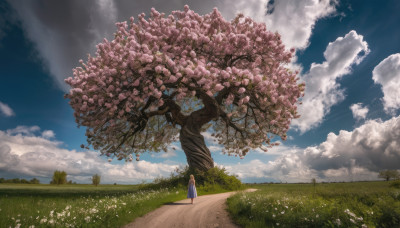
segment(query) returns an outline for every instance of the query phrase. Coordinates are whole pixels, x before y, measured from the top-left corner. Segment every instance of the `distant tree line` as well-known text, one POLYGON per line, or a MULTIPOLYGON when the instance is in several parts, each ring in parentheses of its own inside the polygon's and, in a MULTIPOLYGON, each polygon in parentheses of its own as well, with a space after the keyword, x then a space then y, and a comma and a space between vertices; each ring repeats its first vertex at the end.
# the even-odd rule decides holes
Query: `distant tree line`
POLYGON ((0 178, 0 183, 9 183, 26 184, 40 184, 40 181, 38 179, 34 178, 28 181, 29 180, 17 178, 10 179, 0 178))
MULTIPOLYGON (((54 171, 52 179, 50 182, 50 184, 62 185, 63 184, 76 184, 76 182, 72 182, 71 180, 67 181, 67 174, 65 171, 61 171, 57 170, 55 171, 54 171)), ((96 174, 91 177, 92 184, 96 186, 100 184, 101 178, 101 176, 97 174, 96 174)))
MULTIPOLYGON (((55 170, 53 174, 52 179, 49 184, 61 185, 62 184, 78 184, 75 182, 70 181, 72 180, 67 181, 67 173, 64 171, 55 170)), ((0 178, 0 183, 8 183, 27 184, 40 184, 40 182, 37 178, 33 178, 30 180, 23 179, 17 178, 10 179, 0 178)), ((91 177, 92 184, 96 186, 100 184, 101 179, 101 175, 96 174, 91 177)))

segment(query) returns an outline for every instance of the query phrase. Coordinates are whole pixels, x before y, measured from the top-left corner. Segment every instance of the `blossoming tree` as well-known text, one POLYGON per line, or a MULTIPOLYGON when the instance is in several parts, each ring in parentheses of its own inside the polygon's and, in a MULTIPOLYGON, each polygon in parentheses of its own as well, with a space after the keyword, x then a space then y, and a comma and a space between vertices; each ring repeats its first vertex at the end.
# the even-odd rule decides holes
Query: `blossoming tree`
POLYGON ((73 76, 65 80, 72 88, 65 97, 69 99, 78 125, 87 126, 86 133, 88 144, 108 157, 132 161, 134 152, 138 161, 141 153, 148 151, 158 152, 167 150, 167 146, 179 139, 190 167, 206 170, 214 166, 213 159, 200 132, 209 130, 219 143, 224 146, 223 153, 243 157, 251 149, 260 148, 264 150, 275 145, 270 139, 275 135, 280 136, 284 141, 292 118, 298 118, 297 109, 298 98, 303 95, 304 84, 298 84, 296 74, 285 68, 295 50, 286 51, 279 34, 268 31, 264 23, 258 23, 240 14, 230 22, 226 21, 216 8, 208 15, 200 16, 185 6, 184 11, 175 11, 167 17, 152 8, 150 17, 146 20, 144 14, 140 14, 136 23, 132 17, 128 22, 117 23, 118 29, 112 41, 105 40, 97 46, 96 57, 89 56, 87 62, 79 61, 83 66, 73 69, 73 76))

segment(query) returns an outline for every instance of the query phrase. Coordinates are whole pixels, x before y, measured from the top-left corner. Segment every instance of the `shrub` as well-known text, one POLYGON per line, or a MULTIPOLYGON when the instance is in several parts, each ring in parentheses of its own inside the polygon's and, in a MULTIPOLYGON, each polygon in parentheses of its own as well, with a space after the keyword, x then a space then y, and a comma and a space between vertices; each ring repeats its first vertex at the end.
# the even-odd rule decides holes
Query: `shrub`
POLYGON ((34 178, 29 181, 31 184, 40 184, 40 181, 38 179, 34 178))
POLYGON ((392 181, 394 182, 390 183, 390 187, 399 188, 400 190, 400 180, 395 180, 397 181, 392 181))
POLYGON ((207 171, 202 171, 191 169, 187 166, 182 169, 176 169, 174 173, 171 173, 170 177, 161 177, 154 179, 153 183, 147 184, 143 184, 141 188, 146 189, 172 188, 176 187, 181 188, 186 188, 189 178, 192 173, 195 177, 197 187, 205 191, 228 190, 237 190, 242 188, 242 183, 237 177, 233 175, 229 175, 227 171, 223 168, 216 167, 212 168, 207 171))

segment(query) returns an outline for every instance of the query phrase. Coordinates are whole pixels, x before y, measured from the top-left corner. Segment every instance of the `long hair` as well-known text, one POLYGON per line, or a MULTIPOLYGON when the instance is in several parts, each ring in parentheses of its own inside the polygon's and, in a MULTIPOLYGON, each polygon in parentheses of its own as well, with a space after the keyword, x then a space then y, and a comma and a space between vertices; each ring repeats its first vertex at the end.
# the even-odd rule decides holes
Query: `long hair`
POLYGON ((192 181, 196 180, 194 179, 194 175, 191 174, 190 176, 190 180, 194 180, 192 181))

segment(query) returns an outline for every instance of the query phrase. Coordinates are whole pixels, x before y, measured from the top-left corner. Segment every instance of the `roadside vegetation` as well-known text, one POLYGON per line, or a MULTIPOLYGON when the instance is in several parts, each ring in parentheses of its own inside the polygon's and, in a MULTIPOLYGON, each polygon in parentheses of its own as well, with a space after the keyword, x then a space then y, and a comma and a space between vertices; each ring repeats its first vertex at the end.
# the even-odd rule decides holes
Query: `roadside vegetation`
POLYGON ((400 191, 398 182, 381 181, 381 182, 328 183, 294 184, 265 184, 249 185, 249 187, 260 189, 252 193, 240 193, 228 198, 227 202, 229 211, 234 221, 244 227, 400 227, 400 191))
POLYGON ((135 219, 167 203, 185 199, 187 192, 187 184, 190 174, 195 174, 198 195, 210 194, 230 191, 243 188, 241 182, 234 176, 228 175, 224 169, 214 168, 206 172, 196 172, 186 168, 177 171, 168 178, 158 178, 153 183, 134 185, 85 185, 79 184, 75 185, 19 184, 0 184, 0 227, 119 227, 131 222, 135 219))

